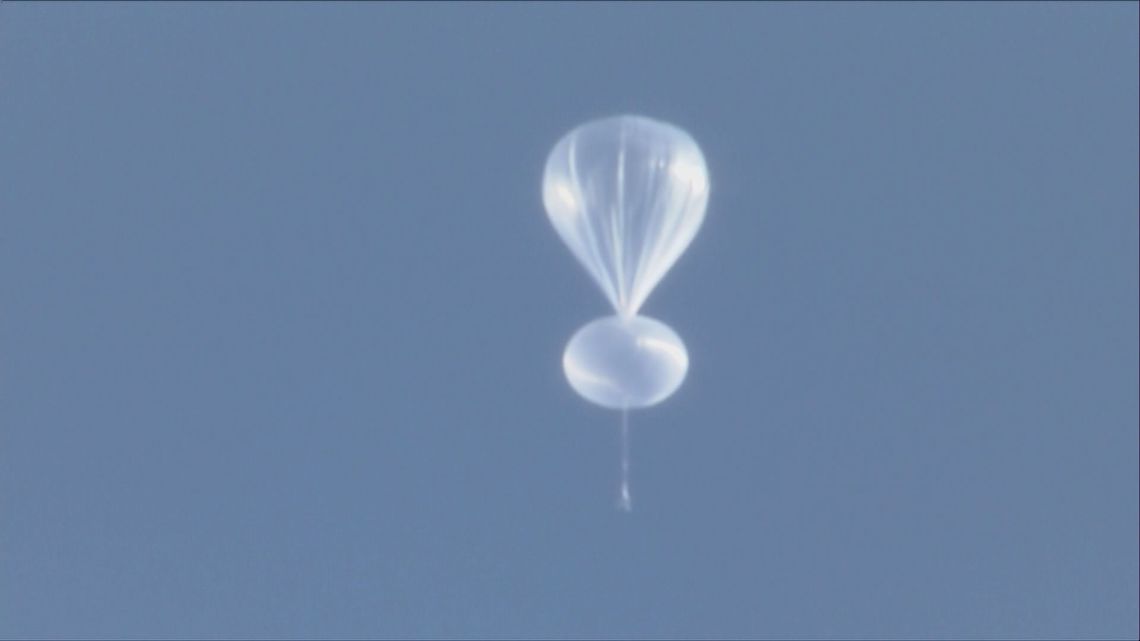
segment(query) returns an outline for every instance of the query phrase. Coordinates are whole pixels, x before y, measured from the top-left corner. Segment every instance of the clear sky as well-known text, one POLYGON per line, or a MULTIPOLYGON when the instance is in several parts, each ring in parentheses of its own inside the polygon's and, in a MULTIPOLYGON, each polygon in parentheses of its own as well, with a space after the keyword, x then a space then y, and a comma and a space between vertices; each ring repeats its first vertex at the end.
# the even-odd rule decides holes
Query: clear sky
POLYGON ((399 637, 1135 638, 1138 632, 1138 7, 1137 3, 647 5, 429 4, 4 4, 0 5, 0 637, 399 637), (546 153, 567 129, 592 118, 633 111, 681 125, 703 145, 713 191, 703 231, 643 308, 683 336, 693 360, 686 385, 664 405, 633 414, 634 512, 616 511, 617 415, 586 404, 564 382, 559 357, 573 331, 608 311, 603 297, 557 238, 542 209, 539 186, 546 153))

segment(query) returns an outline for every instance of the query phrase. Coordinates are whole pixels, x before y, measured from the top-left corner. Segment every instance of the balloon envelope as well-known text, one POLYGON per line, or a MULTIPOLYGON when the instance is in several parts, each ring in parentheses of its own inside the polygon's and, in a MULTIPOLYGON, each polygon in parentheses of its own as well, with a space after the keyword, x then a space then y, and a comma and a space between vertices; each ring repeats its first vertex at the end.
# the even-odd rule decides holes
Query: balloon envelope
POLYGON ((571 386, 586 399, 605 407, 615 409, 647 407, 663 401, 675 392, 684 380, 689 364, 688 354, 682 341, 673 330, 661 322, 642 316, 625 317, 611 316, 598 319, 586 325, 571 338, 564 353, 563 364, 566 376, 571 386))
POLYGON ((618 116, 590 122, 571 131, 556 144, 548 159, 544 173, 543 196, 545 208, 558 233, 602 289, 617 313, 629 317, 636 315, 646 298, 691 242, 704 219, 708 196, 708 175, 703 155, 694 140, 684 131, 666 123, 639 116, 618 116))

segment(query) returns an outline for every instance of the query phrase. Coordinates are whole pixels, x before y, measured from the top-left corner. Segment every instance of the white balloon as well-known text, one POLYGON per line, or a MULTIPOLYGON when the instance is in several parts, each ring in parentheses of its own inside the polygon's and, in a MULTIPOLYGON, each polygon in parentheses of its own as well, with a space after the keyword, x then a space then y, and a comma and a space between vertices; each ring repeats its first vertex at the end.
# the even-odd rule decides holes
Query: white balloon
POLYGON ((605 293, 617 313, 626 317, 635 316, 647 297, 691 242, 704 219, 709 189, 707 168, 699 147, 687 132, 666 123, 639 116, 619 116, 589 122, 571 131, 556 144, 546 163, 543 188, 544 204, 555 229, 605 293))
POLYGON ((564 371, 571 386, 586 399, 605 407, 615 409, 631 409, 651 406, 669 397, 683 382, 690 362, 684 344, 673 330, 661 322, 642 316, 623 317, 609 316, 594 321, 581 328, 570 340, 564 353, 563 362, 564 371))
POLYGON ((547 160, 543 180, 543 201, 549 217, 557 232, 607 296, 617 315, 595 320, 574 333, 563 354, 563 369, 572 388, 587 400, 607 408, 622 410, 621 436, 622 448, 620 506, 627 511, 632 507, 629 488, 629 427, 627 410, 652 406, 669 397, 681 386, 690 362, 684 343, 668 325, 638 314, 648 296, 692 241, 704 219, 709 189, 707 168, 699 147, 686 132, 669 124, 639 116, 619 116, 589 122, 567 133, 555 146, 547 160))

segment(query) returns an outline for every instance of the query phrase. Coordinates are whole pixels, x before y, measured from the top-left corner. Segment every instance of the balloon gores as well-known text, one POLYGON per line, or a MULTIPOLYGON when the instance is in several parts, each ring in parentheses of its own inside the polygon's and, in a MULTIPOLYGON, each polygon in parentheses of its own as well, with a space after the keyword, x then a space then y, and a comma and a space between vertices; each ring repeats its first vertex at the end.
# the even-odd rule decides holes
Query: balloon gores
POLYGON ((702 151, 690 135, 674 125, 641 116, 625 115, 592 121, 575 128, 558 141, 548 157, 543 178, 543 203, 553 227, 611 304, 615 314, 592 321, 572 335, 563 355, 563 370, 572 388, 589 402, 622 412, 622 474, 619 506, 629 511, 628 410, 652 406, 670 397, 684 381, 690 360, 681 338, 666 324, 638 313, 648 297, 693 240, 704 219, 709 195, 708 173, 702 151))

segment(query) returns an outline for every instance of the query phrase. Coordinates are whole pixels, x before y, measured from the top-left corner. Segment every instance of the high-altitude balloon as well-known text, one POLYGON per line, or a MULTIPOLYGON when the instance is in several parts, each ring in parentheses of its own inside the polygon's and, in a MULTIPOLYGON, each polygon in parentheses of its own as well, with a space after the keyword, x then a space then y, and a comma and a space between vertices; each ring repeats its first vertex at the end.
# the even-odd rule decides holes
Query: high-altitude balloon
POLYGON ((596 319, 576 332, 565 349, 562 366, 571 387, 586 399, 604 407, 622 410, 622 475, 619 505, 630 510, 628 410, 657 404, 672 395, 684 381, 690 360, 681 338, 665 324, 638 313, 646 299, 692 241, 705 216, 709 187, 706 165, 699 147, 686 132, 669 124, 639 116, 619 116, 589 122, 569 132, 555 146, 547 160, 543 182, 543 202, 554 228, 610 301, 616 315, 596 319))
POLYGON ((664 324, 636 314, 648 296, 691 242, 704 219, 709 189, 706 165, 699 147, 686 132, 669 124, 639 116, 619 116, 589 122, 571 131, 556 144, 546 163, 543 186, 543 201, 553 226, 609 300, 618 317, 598 320, 582 329, 568 344, 564 357, 564 371, 573 388, 590 401, 611 408, 634 408, 652 405, 670 396, 682 384, 689 360, 682 340, 664 324))

